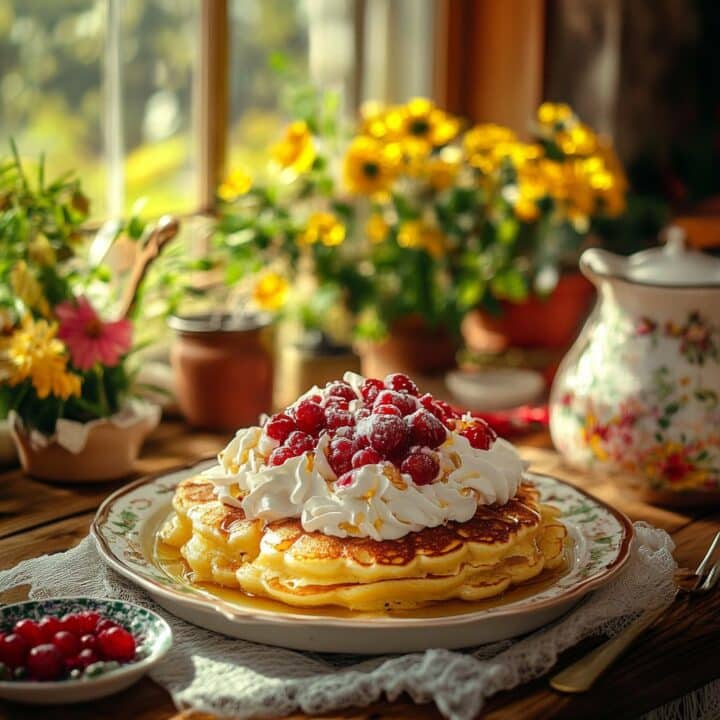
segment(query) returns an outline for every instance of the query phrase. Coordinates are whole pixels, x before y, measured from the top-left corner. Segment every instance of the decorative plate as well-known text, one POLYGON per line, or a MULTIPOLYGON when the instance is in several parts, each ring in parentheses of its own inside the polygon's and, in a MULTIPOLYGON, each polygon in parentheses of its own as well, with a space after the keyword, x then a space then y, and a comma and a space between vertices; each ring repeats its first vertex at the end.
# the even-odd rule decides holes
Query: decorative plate
POLYGON ((169 575, 155 562, 153 550, 156 531, 170 512, 174 489, 181 480, 208 467, 208 462, 193 467, 132 483, 115 492, 100 507, 91 529, 103 557, 110 566, 146 591, 161 605, 174 614, 194 624, 231 636, 255 642, 311 651, 368 654, 417 651, 433 647, 458 648, 482 644, 512 637, 531 631, 559 617, 590 591, 606 583, 622 569, 628 557, 633 531, 630 521, 621 513, 579 489, 552 477, 528 473, 527 477, 539 487, 542 500, 559 508, 573 541, 567 571, 534 594, 480 610, 451 614, 438 613, 436 608, 425 616, 403 617, 361 614, 344 617, 320 611, 302 611, 289 607, 278 610, 241 605, 219 597, 169 575))
POLYGON ((22 619, 38 620, 44 615, 58 616, 88 610, 96 611, 116 622, 131 632, 138 641, 135 660, 97 676, 44 682, 30 681, 0 681, 0 698, 24 703, 39 704, 62 704, 83 702, 106 696, 123 690, 138 680, 167 653, 172 644, 172 632, 166 621, 158 615, 138 605, 118 600, 109 600, 81 597, 67 597, 17 603, 0 607, 0 630, 10 627, 22 619))

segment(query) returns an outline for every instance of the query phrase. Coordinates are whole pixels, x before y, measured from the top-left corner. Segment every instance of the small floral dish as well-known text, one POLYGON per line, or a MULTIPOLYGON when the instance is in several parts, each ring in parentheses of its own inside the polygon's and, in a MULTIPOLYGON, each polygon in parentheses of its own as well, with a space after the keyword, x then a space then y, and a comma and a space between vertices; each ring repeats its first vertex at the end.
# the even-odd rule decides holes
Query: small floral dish
MULTIPOLYGON (((0 636, 11 634, 21 621, 25 621, 35 629, 40 628, 46 634, 48 619, 53 619, 64 630, 68 615, 75 617, 95 615, 118 633, 118 626, 131 635, 135 642, 132 659, 122 663, 97 661, 80 673, 76 671, 66 679, 51 680, 27 679, 21 676, 16 679, 0 679, 0 698, 17 702, 42 705, 85 702, 124 690, 138 680, 167 653, 172 644, 172 630, 163 618, 141 606, 118 600, 109 600, 81 597, 69 597, 16 603, 0 608, 0 636)), ((67 635, 71 633, 58 631, 53 637, 56 648, 58 635, 67 635)), ((5 675, 10 671, 3 667, 5 675)))

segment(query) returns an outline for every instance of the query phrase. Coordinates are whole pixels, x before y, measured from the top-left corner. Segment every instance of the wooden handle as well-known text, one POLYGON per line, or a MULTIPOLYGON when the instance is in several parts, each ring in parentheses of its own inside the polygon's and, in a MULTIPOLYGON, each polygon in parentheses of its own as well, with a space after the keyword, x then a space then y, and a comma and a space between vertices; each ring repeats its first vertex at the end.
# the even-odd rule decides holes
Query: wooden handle
POLYGON ((663 607, 659 609, 646 611, 636 620, 618 634, 554 676, 550 680, 550 685, 556 690, 567 693, 578 693, 587 691, 612 662, 624 652, 634 639, 657 620, 664 613, 667 608, 663 607))
POLYGON ((124 292, 120 306, 119 317, 124 318, 129 316, 134 308, 136 302, 139 289, 153 261, 158 257, 165 245, 173 239, 178 233, 180 226, 178 218, 167 215, 160 218, 134 263, 129 280, 124 292))

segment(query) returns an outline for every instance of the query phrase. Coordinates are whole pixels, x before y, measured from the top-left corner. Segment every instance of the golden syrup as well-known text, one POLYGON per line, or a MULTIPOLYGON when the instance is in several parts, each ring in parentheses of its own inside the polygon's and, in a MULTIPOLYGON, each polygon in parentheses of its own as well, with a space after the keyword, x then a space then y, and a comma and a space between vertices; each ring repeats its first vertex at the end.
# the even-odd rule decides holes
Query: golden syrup
POLYGON ((545 569, 537 576, 494 597, 479 601, 447 600, 415 609, 370 612, 366 611, 355 611, 334 606, 325 606, 317 608, 306 608, 290 606, 275 600, 250 595, 240 590, 203 582, 193 582, 191 570, 177 548, 164 543, 156 534, 152 549, 152 557, 157 567, 179 584, 196 588, 202 592, 249 611, 260 611, 280 613, 290 613, 309 616, 320 615, 327 617, 348 618, 393 617, 423 619, 465 614, 497 608, 536 595, 551 587, 570 569, 572 550, 569 537, 566 543, 564 562, 558 567, 551 570, 545 569))

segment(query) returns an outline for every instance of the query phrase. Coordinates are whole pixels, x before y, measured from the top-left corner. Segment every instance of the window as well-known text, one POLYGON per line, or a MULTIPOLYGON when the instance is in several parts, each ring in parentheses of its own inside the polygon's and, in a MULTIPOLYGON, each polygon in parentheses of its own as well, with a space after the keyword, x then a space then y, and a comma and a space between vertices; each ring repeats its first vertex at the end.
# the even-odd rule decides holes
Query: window
POLYGON ((278 135, 282 122, 282 80, 271 67, 282 59, 297 77, 304 76, 323 86, 343 89, 345 111, 353 113, 363 96, 400 102, 413 94, 430 94, 432 0, 63 0, 0 0, 0 155, 7 154, 9 138, 14 137, 24 157, 46 154, 50 174, 76 168, 91 199, 94 219, 127 213, 140 198, 147 199, 143 212, 148 218, 166 212, 189 213, 210 203, 214 186, 227 165, 264 163, 266 146, 278 135))

